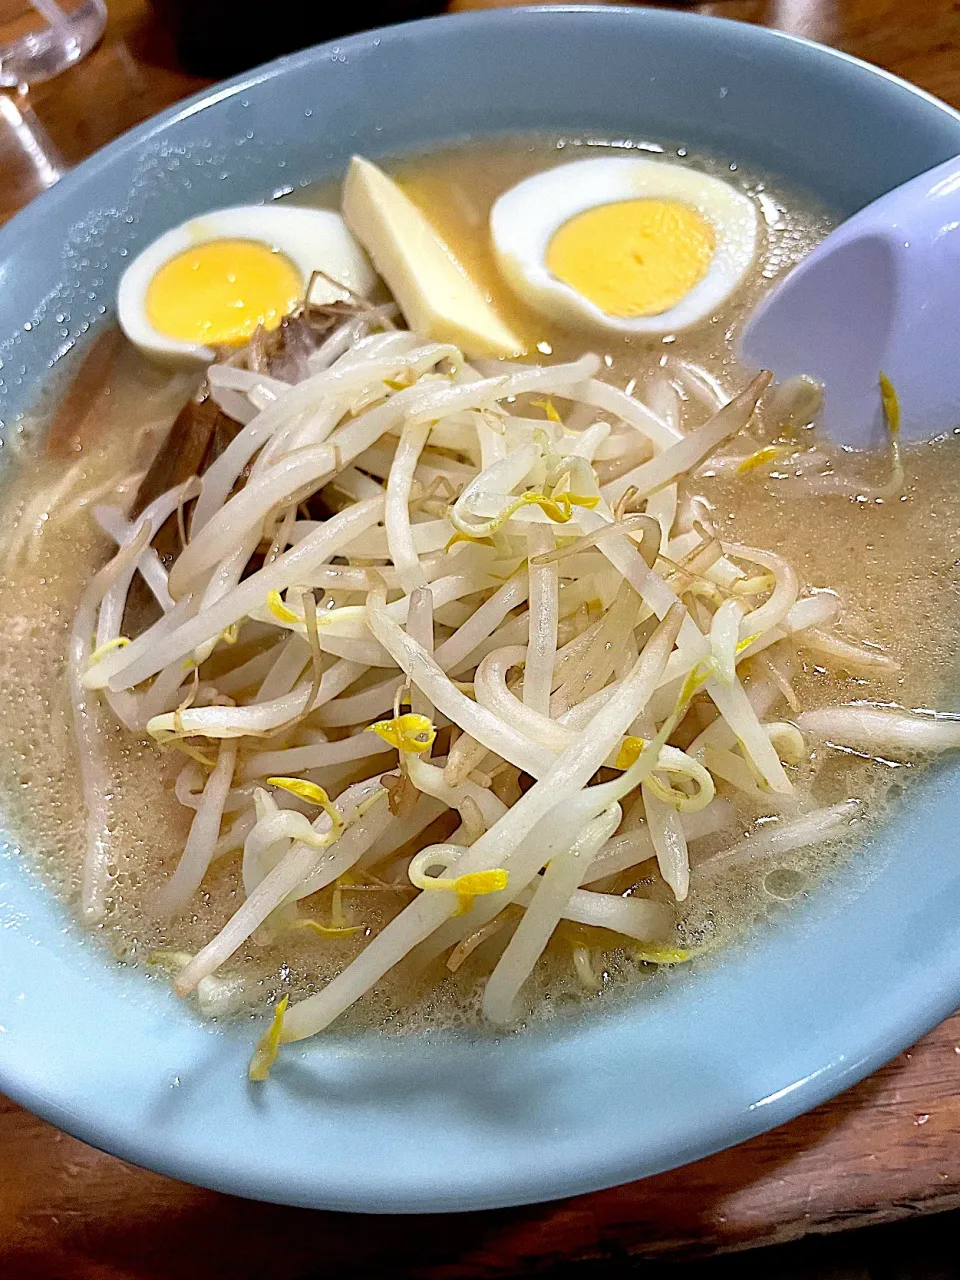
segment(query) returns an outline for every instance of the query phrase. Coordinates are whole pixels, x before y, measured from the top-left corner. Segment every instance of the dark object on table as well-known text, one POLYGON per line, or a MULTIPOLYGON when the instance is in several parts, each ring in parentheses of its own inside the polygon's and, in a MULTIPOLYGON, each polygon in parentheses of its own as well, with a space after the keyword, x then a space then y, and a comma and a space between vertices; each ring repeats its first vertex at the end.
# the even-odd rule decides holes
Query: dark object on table
POLYGON ((441 0, 374 0, 370 3, 341 7, 310 0, 285 0, 269 5, 257 0, 151 0, 173 37, 183 69, 195 74, 218 77, 236 73, 280 55, 359 30, 438 13, 445 7, 441 0))

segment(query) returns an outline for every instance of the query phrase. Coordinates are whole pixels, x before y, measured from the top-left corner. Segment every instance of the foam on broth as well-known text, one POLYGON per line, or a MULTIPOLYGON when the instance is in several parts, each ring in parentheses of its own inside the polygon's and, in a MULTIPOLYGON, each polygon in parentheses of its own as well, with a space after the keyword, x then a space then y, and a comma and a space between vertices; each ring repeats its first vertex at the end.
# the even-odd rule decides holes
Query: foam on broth
MULTIPOLYGON (((189 392, 123 350, 107 391, 83 424, 48 443, 43 422, 23 431, 23 455, 6 484, 0 527, 0 792, 24 851, 70 904, 78 895, 83 843, 82 801, 65 680, 66 639, 82 589, 112 546, 91 521, 91 505, 107 496, 116 479, 138 471, 152 430, 160 430, 189 392)), ((836 496, 795 496, 784 483, 761 473, 697 481, 696 489, 710 502, 721 535, 783 553, 807 586, 834 588, 842 597, 846 633, 883 646, 903 667, 893 678, 838 677, 808 660, 794 682, 805 706, 863 698, 954 711, 949 678, 957 663, 960 568, 946 537, 960 519, 954 440, 905 451, 906 487, 898 501, 857 501, 836 496)), ((119 959, 139 966, 157 948, 194 952, 222 926, 241 901, 236 854, 213 866, 190 914, 171 925, 158 924, 151 911, 152 893, 177 862, 192 817, 171 790, 183 757, 134 739, 105 715, 114 781, 113 884, 107 920, 97 933, 119 959)), ((491 202, 506 188, 530 173, 596 151, 576 140, 523 140, 455 148, 394 166, 403 184, 516 327, 549 358, 568 358, 597 343, 597 336, 565 333, 515 301, 497 277, 484 232, 491 202)), ((604 351, 611 381, 640 387, 674 350, 697 362, 731 388, 741 381, 730 346, 737 325, 773 279, 822 237, 831 223, 815 205, 731 164, 663 148, 748 190, 761 205, 765 241, 748 284, 724 311, 694 333, 660 341, 617 340, 604 351)), ((728 938, 810 888, 858 849, 863 823, 842 840, 696 886, 681 923, 684 939, 728 938)), ((299 931, 268 947, 249 945, 221 973, 245 977, 252 1010, 282 990, 296 1000, 320 987, 362 947, 363 936, 330 943, 299 931)), ((368 1026, 418 1028, 469 1024, 477 1017, 480 967, 499 944, 493 940, 476 951, 458 975, 410 1000, 411 972, 397 973, 350 1016, 368 1026)), ((821 748, 805 768, 821 804, 856 795, 878 816, 891 789, 913 770, 821 748)), ((560 939, 537 970, 533 1003, 541 1014, 584 999, 584 988, 572 971, 570 942, 560 939)), ((652 972, 621 952, 608 952, 596 969, 601 985, 624 990, 625 979, 652 972)), ((354 919, 375 931, 392 912, 379 895, 356 893, 348 902, 354 919)), ((727 844, 768 816, 743 804, 727 844)), ((299 194, 309 203, 336 203, 329 187, 299 194)), ((326 919, 330 894, 323 893, 320 909, 326 919)))

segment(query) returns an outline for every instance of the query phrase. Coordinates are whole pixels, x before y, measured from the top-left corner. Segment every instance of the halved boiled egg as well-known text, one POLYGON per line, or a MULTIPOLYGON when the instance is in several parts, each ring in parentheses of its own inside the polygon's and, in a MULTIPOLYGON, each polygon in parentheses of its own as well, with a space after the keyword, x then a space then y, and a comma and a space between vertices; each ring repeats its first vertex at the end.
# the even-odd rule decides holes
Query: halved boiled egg
POLYGON ((123 274, 118 288, 118 318, 126 337, 154 358, 172 365, 209 364, 215 357, 214 347, 243 345, 260 325, 270 330, 304 301, 313 273, 321 270, 328 279, 315 279, 310 300, 317 304, 348 296, 344 291, 365 296, 373 290, 377 276, 338 213, 286 205, 222 208, 196 217, 165 233, 140 253, 123 274))
POLYGON ((757 212, 750 198, 723 181, 678 164, 632 157, 576 161, 530 177, 507 191, 494 203, 489 224, 498 267, 515 292, 540 313, 566 325, 595 327, 626 333, 661 335, 689 328, 712 314, 740 285, 756 252, 757 212))

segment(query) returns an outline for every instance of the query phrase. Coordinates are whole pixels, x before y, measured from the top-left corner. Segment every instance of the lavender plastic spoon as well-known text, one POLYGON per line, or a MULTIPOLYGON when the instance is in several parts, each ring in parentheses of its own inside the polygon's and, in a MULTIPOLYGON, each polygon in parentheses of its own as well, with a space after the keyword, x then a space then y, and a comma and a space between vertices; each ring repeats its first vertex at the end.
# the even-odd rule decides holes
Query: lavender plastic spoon
POLYGON ((740 354, 745 364, 773 370, 778 381, 797 374, 810 374, 825 384, 824 427, 834 442, 863 449, 883 445, 888 438, 877 382, 882 369, 895 386, 901 406, 901 437, 906 440, 929 440, 960 426, 960 157, 956 157, 896 188, 851 217, 827 237, 760 304, 741 335, 740 354))

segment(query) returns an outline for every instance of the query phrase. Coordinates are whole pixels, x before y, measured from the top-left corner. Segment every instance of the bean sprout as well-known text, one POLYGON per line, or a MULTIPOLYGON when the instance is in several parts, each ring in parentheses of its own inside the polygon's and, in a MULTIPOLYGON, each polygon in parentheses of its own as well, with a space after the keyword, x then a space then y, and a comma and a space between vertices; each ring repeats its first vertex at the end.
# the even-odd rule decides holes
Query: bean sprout
MULTIPOLYGON (((831 593, 806 594, 784 555, 717 539, 684 482, 748 424, 771 377, 764 372, 731 398, 700 369, 674 362, 650 384, 650 404, 597 379, 596 356, 554 366, 468 365, 454 346, 422 340, 370 309, 272 371, 260 358, 213 366, 210 392, 239 430, 202 476, 163 494, 134 522, 107 506, 97 516, 120 550, 88 585, 74 623, 69 667, 88 821, 83 913, 90 923, 103 919, 109 879, 109 793, 98 720, 107 713, 192 757, 176 778, 175 794, 193 818, 177 867, 157 891, 158 912, 190 911, 212 862, 235 859, 241 886, 236 913, 175 975, 178 992, 198 990, 211 1011, 253 998, 239 978, 213 976, 250 939, 312 936, 310 946, 333 948, 358 927, 341 916, 340 897, 353 890, 394 900, 395 913, 316 994, 278 1008, 267 1051, 320 1032, 412 952, 453 972, 490 937, 508 938, 486 984, 482 1011, 495 1024, 510 1024, 522 1009, 521 992, 563 919, 648 946, 652 960, 680 957, 676 906, 717 871, 834 837, 861 811, 853 801, 808 813, 788 771, 810 758, 809 739, 902 758, 960 746, 956 720, 861 705, 802 709, 783 662, 800 647, 843 670, 893 669, 888 655, 835 633, 841 603, 831 593), (770 829, 731 843, 732 793, 773 811, 770 829), (168 570, 153 544, 161 523, 188 503, 187 542, 168 570), (139 572, 162 613, 143 627, 130 625, 127 594, 139 572), (680 421, 689 396, 713 413, 690 432, 680 421), (619 876, 655 883, 657 894, 622 896, 619 876), (331 924, 315 914, 321 892, 334 895, 331 924), (697 840, 727 845, 702 862, 697 840), (431 844, 433 822, 449 823, 431 844)), ((808 387, 779 388, 780 412, 805 416, 808 387)), ((577 944, 577 972, 591 978, 590 949, 577 944)))

